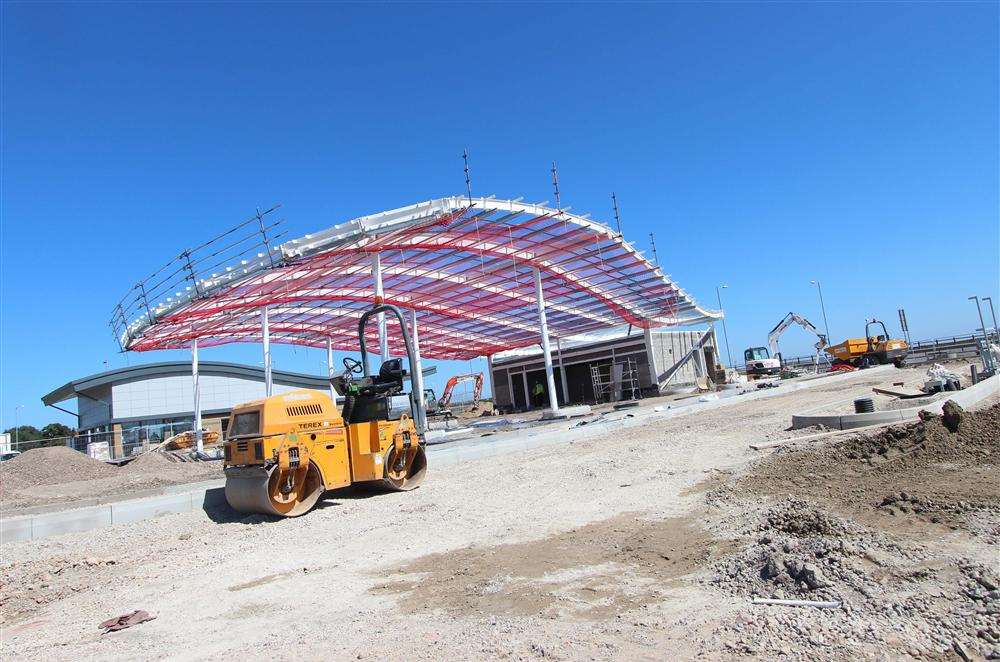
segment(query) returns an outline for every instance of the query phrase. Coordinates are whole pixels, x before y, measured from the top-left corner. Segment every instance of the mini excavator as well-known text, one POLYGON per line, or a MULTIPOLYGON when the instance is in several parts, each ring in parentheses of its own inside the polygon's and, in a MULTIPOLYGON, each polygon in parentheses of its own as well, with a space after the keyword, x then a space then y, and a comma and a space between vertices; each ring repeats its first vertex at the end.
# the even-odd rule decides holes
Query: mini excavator
POLYGON ((370 375, 365 340, 365 327, 372 314, 391 313, 398 319, 408 355, 410 376, 416 374, 415 352, 400 309, 378 302, 361 316, 358 326, 361 361, 344 358, 345 373, 330 380, 335 391, 345 398, 342 411, 327 393, 315 390, 297 390, 240 405, 231 413, 224 450, 225 496, 231 507, 241 512, 293 517, 305 514, 312 509, 324 491, 364 482, 375 483, 391 491, 409 491, 421 484, 427 465, 423 436, 425 416, 423 398, 411 396, 411 412, 397 420, 389 420, 390 398, 402 392, 406 372, 400 358, 386 360, 375 375, 370 375))

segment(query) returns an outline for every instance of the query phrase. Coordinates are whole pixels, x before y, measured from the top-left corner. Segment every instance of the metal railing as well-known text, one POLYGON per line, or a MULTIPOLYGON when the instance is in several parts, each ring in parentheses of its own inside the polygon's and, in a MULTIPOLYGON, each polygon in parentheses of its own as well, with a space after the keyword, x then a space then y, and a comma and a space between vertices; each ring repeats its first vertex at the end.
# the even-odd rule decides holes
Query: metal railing
MULTIPOLYGON (((906 362, 912 365, 929 362, 939 359, 953 359, 973 358, 978 356, 977 339, 984 338, 982 333, 946 336, 925 340, 911 342, 906 362)), ((796 368, 811 368, 815 366, 816 354, 802 356, 782 358, 782 364, 787 367, 796 368)), ((1000 342, 995 330, 988 329, 987 334, 993 342, 1000 342)), ((821 357, 819 368, 821 372, 829 369, 829 364, 821 357)), ((745 362, 734 367, 743 372, 747 371, 745 362)))
POLYGON ((16 441, 12 438, 9 450, 21 452, 43 447, 66 446, 100 460, 117 461, 142 452, 175 435, 193 429, 193 422, 179 422, 141 426, 124 429, 119 432, 109 431, 85 433, 72 436, 16 441))

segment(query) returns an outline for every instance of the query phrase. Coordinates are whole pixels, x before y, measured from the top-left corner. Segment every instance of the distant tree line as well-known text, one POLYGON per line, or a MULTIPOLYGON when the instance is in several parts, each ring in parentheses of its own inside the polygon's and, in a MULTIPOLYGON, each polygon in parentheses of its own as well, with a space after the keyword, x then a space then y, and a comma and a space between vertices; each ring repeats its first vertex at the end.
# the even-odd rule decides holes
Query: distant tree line
POLYGON ((66 437, 70 437, 76 435, 76 430, 61 423, 51 423, 40 429, 30 425, 22 425, 15 428, 9 428, 3 431, 9 435, 12 445, 15 440, 20 443, 16 449, 22 451, 40 447, 64 445, 66 437))

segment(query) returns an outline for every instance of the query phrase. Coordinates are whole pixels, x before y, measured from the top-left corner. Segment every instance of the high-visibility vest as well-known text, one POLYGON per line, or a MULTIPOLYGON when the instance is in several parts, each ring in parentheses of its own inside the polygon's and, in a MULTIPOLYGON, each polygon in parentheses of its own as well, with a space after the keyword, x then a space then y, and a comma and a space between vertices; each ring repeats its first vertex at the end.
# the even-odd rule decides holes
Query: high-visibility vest
POLYGON ((534 395, 540 395, 545 393, 545 387, 541 382, 537 382, 535 386, 533 392, 534 395))

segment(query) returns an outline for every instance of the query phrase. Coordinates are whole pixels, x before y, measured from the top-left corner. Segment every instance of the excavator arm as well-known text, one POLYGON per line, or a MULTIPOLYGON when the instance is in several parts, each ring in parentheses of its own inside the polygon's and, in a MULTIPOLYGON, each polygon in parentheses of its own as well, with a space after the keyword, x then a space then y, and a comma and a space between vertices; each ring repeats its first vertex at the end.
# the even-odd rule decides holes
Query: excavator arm
POLYGON ((771 331, 768 336, 768 342, 772 356, 778 356, 779 352, 778 347, 778 340, 783 333, 793 324, 797 324, 801 326, 809 332, 817 336, 818 342, 814 345, 818 353, 827 346, 828 340, 824 334, 819 333, 817 328, 813 324, 803 317, 793 312, 789 312, 771 331))
POLYGON ((474 380, 473 399, 473 406, 477 405, 480 399, 484 381, 484 377, 483 373, 471 373, 469 374, 457 375, 450 378, 438 403, 439 408, 444 408, 449 405, 453 395, 454 388, 460 383, 474 380))

